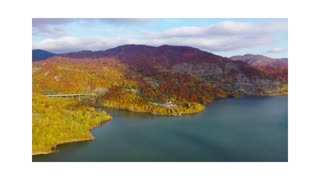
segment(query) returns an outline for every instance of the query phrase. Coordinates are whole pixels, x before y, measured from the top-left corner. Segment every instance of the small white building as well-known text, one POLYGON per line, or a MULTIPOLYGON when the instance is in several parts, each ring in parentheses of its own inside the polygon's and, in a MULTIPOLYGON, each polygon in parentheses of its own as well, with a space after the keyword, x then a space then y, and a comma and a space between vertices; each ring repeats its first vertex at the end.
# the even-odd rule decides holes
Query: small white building
POLYGON ((168 107, 175 107, 176 105, 176 104, 170 101, 169 101, 165 103, 164 102, 163 106, 168 107))

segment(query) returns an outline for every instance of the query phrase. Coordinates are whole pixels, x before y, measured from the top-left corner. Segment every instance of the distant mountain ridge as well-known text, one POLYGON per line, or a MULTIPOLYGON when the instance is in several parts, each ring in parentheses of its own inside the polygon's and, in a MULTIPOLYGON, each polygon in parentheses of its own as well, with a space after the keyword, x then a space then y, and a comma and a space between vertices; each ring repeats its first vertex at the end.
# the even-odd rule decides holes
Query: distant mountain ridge
POLYGON ((239 56, 232 56, 231 59, 235 61, 240 61, 245 62, 251 65, 257 69, 270 75, 275 76, 281 79, 286 80, 288 79, 288 58, 286 58, 276 59, 261 55, 245 54, 247 55, 239 56))
POLYGON ((210 88, 218 87, 224 91, 227 96, 232 96, 236 94, 253 95, 277 95, 286 93, 283 84, 287 84, 287 67, 282 64, 287 62, 281 60, 282 63, 278 63, 279 59, 275 65, 274 60, 263 56, 257 56, 266 59, 268 63, 253 60, 247 62, 239 60, 234 60, 207 52, 193 47, 164 45, 156 47, 145 45, 135 45, 131 44, 120 46, 106 50, 100 51, 83 51, 68 53, 49 58, 45 61, 48 63, 54 62, 60 64, 69 62, 80 65, 84 63, 95 64, 102 67, 111 62, 116 62, 128 68, 122 72, 128 75, 128 78, 143 84, 161 84, 165 78, 170 78, 177 79, 179 75, 188 77, 190 79, 199 77, 199 81, 194 81, 192 86, 185 85, 172 81, 170 85, 165 88, 176 87, 182 89, 189 89, 189 91, 195 93, 200 86, 196 84, 201 81, 202 87, 206 86, 211 83, 210 88), (258 62, 259 66, 255 66, 258 62), (260 66, 261 63, 265 66, 260 66))
POLYGON ((39 61, 47 59, 53 56, 59 55, 48 51, 47 51, 39 49, 34 49, 36 50, 32 50, 32 59, 33 63, 35 61, 39 61))
POLYGON ((279 67, 283 67, 288 66, 288 58, 276 59, 261 55, 245 54, 246 55, 233 56, 229 58, 236 61, 242 61, 254 66, 262 66, 279 67))

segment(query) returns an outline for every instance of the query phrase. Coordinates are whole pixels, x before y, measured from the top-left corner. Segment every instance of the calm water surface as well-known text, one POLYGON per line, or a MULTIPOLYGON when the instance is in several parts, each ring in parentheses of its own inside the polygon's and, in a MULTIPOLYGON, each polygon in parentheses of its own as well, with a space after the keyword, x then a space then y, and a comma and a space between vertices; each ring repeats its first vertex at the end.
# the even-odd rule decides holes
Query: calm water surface
POLYGON ((178 117, 164 116, 157 116, 144 113, 137 113, 120 110, 110 109, 104 109, 113 116, 113 120, 91 131, 96 138, 92 141, 74 143, 58 146, 58 152, 47 155, 32 156, 33 161, 288 161, 288 96, 280 96, 278 97, 246 97, 235 99, 228 99, 218 100, 213 103, 206 106, 206 110, 197 114, 178 117))

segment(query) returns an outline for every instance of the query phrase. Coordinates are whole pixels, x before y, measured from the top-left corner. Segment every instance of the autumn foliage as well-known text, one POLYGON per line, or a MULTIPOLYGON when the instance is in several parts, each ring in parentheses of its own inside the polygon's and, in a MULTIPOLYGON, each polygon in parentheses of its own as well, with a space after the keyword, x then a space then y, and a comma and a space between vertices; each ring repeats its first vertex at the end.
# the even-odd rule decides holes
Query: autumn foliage
POLYGON ((51 148, 60 143, 76 140, 93 139, 89 130, 103 121, 112 118, 103 112, 98 112, 86 103, 72 99, 51 99, 43 95, 58 94, 83 93, 93 93, 97 95, 95 103, 102 106, 122 109, 139 112, 145 112, 162 115, 180 115, 199 112, 205 109, 205 104, 212 102, 217 98, 235 97, 243 95, 288 95, 288 80, 287 67, 253 66, 243 61, 235 61, 190 47, 176 46, 166 46, 155 47, 139 45, 126 45, 104 51, 91 52, 85 51, 52 57, 44 61, 33 62, 32 86, 33 90, 33 153, 51 152, 51 148), (172 102, 174 106, 166 106, 167 102, 172 102))
POLYGON ((51 98, 46 97, 40 94, 34 93, 32 99, 32 150, 33 154, 37 154, 48 153, 52 152, 54 147, 59 144, 67 142, 74 141, 88 140, 93 139, 93 137, 89 130, 93 128, 103 122, 111 119, 111 116, 104 112, 97 112, 94 108, 87 105, 81 103, 75 99, 51 98))

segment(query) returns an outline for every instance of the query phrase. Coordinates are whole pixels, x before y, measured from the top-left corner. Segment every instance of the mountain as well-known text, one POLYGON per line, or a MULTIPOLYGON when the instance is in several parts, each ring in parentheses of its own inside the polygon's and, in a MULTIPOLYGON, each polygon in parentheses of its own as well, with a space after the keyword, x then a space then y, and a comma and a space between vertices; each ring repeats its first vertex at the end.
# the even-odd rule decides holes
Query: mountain
MULTIPOLYGON (((124 45, 103 51, 83 51, 57 55, 47 58, 49 56, 41 56, 44 60, 32 62, 32 72, 33 130, 33 153, 44 153, 51 152, 57 144, 74 140, 92 139, 93 137, 88 130, 106 120, 111 118, 103 111, 98 113, 92 106, 101 106, 139 112, 146 112, 161 115, 181 115, 199 112, 205 110, 205 104, 210 103, 219 98, 246 96, 262 96, 287 95, 288 91, 287 72, 287 67, 275 67, 252 64, 242 61, 236 61, 191 47, 165 45, 157 47, 142 45, 124 45), (85 94, 76 98, 50 98, 43 95, 51 94, 80 94, 85 94)), ((34 55, 42 50, 33 51, 34 55)))
POLYGON ((125 45, 103 51, 83 51, 65 54, 63 57, 73 58, 81 60, 82 59, 93 59, 105 57, 110 57, 118 59, 123 63, 129 65, 136 71, 141 72, 145 75, 149 75, 151 76, 160 72, 178 72, 201 76, 214 74, 218 75, 227 74, 231 72, 240 72, 240 68, 251 75, 262 76, 266 75, 258 71, 253 67, 249 66, 245 63, 239 62, 235 62, 228 58, 220 56, 191 47, 183 46, 175 46, 165 45, 157 47, 142 45, 125 45))
POLYGON ((42 94, 75 93, 92 92, 101 94, 100 103, 106 106, 143 112, 150 112, 160 114, 180 114, 195 112, 204 108, 196 103, 204 104, 209 103, 218 98, 223 98, 231 96, 253 95, 266 96, 287 94, 287 67, 267 67, 264 69, 260 66, 255 66, 242 61, 235 61, 231 59, 200 50, 196 48, 184 46, 175 46, 165 45, 157 47, 142 45, 125 45, 102 51, 83 51, 64 54, 55 56, 43 61, 33 62, 33 91, 42 94), (178 104, 184 110, 174 111, 167 109, 159 109, 159 104, 167 101, 172 101, 178 104))
POLYGON ((134 45, 125 45, 102 51, 83 51, 66 54, 62 56, 79 60, 103 58, 114 58, 118 60, 122 63, 128 65, 131 71, 141 73, 143 76, 152 77, 162 74, 171 75, 175 73, 181 73, 185 75, 197 77, 204 81, 217 84, 221 88, 225 90, 229 94, 235 90, 248 95, 261 95, 270 93, 272 92, 265 92, 266 87, 275 87, 270 85, 277 81, 286 82, 287 78, 287 67, 284 66, 286 62, 281 61, 258 55, 246 55, 245 58, 252 57, 259 57, 260 59, 256 60, 252 63, 249 61, 238 61, 206 52, 196 48, 184 46, 175 46, 165 45, 157 47, 142 45, 134 45), (260 64, 267 65, 261 67, 260 64))
POLYGON ((32 59, 33 63, 35 61, 39 61, 47 59, 53 56, 56 56, 57 54, 49 52, 44 50, 36 49, 37 50, 32 50, 32 59))
POLYGON ((286 58, 276 59, 265 56, 259 55, 245 54, 247 55, 239 56, 232 56, 231 59, 235 61, 242 61, 247 63, 253 66, 257 69, 259 70, 275 77, 278 77, 278 79, 287 80, 288 78, 288 59, 286 58))
POLYGON ((261 55, 245 54, 247 55, 238 56, 234 56, 230 57, 230 59, 238 61, 243 61, 254 66, 262 66, 279 67, 283 67, 288 66, 287 58, 277 59, 272 58, 265 56, 261 55))

